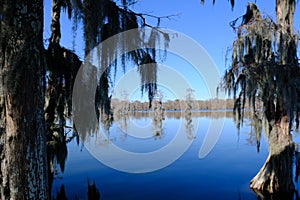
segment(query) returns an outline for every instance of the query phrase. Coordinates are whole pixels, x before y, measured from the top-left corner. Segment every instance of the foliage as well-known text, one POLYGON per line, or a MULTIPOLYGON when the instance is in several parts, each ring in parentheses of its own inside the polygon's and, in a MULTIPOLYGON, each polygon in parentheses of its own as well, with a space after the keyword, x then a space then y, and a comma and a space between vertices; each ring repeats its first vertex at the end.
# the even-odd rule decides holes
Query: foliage
MULTIPOLYGON (((232 63, 229 69, 225 73, 222 86, 229 95, 233 94, 235 101, 234 111, 238 124, 243 121, 243 111, 247 98, 253 115, 254 120, 261 119, 266 120, 265 133, 269 133, 272 126, 279 122, 284 116, 288 117, 290 123, 298 116, 299 104, 298 105, 299 91, 299 69, 296 51, 298 36, 284 26, 276 23, 269 17, 262 17, 256 5, 252 3, 248 3, 247 11, 240 26, 234 28, 237 32, 237 37, 233 43, 232 50, 232 63), (258 110, 255 106, 256 99, 263 103, 263 116, 259 117, 258 110)), ((236 25, 235 21, 231 25, 236 25)))
MULTIPOLYGON (((46 52, 48 68, 48 84, 46 100, 46 119, 48 126, 58 121, 61 126, 65 126, 65 117, 70 117, 70 113, 72 94, 72 90, 76 75, 81 64, 85 66, 90 66, 90 60, 85 60, 83 64, 74 53, 60 46, 59 42, 61 37, 60 26, 60 15, 61 11, 68 11, 68 17, 74 21, 74 25, 73 30, 76 31, 79 24, 83 25, 85 45, 85 56, 88 56, 92 49, 105 40, 112 36, 125 31, 145 27, 152 27, 151 35, 147 35, 143 32, 137 32, 137 38, 125 38, 117 37, 110 46, 113 48, 103 49, 97 48, 97 57, 100 68, 90 67, 89 77, 95 76, 99 77, 96 89, 95 102, 95 107, 98 119, 103 122, 111 121, 112 117, 110 105, 111 97, 110 92, 113 84, 112 77, 116 76, 116 72, 121 70, 125 71, 127 63, 132 62, 139 66, 138 69, 141 79, 141 89, 143 94, 147 91, 150 104, 157 90, 156 83, 157 79, 156 75, 157 71, 157 51, 153 48, 144 48, 148 45, 153 46, 162 45, 161 49, 167 49, 170 38, 168 34, 162 32, 146 23, 146 19, 143 14, 134 12, 128 8, 136 1, 128 0, 124 0, 120 2, 108 0, 90 1, 92 0, 52 0, 52 15, 50 44, 46 52), (131 46, 137 46, 137 44, 140 48, 131 52, 127 49, 131 46), (118 56, 121 52, 129 52, 119 57, 118 56)), ((93 100, 93 98, 89 100, 85 95, 80 95, 75 98, 81 98, 80 102, 83 102, 81 110, 93 100)), ((156 18, 158 27, 162 18, 170 16, 159 17, 148 15, 147 16, 156 18)), ((87 126, 91 131, 96 127, 90 127, 96 122, 92 122, 87 126)), ((159 54, 160 58, 164 60, 165 54, 159 54)))
MULTIPOLYGON (((143 14, 134 12, 128 8, 136 2, 132 0, 112 1, 114 0, 100 0, 96 1, 88 0, 52 0, 51 35, 49 39, 49 45, 45 52, 47 67, 44 73, 46 80, 46 92, 45 119, 47 123, 48 133, 48 161, 53 164, 57 162, 63 171, 67 153, 66 143, 74 137, 78 140, 77 131, 81 132, 81 139, 84 140, 87 135, 95 131, 99 126, 99 121, 107 131, 112 123, 112 117, 110 105, 111 98, 110 91, 113 84, 112 79, 116 72, 121 70, 125 71, 127 62, 132 62, 139 66, 139 70, 141 78, 142 92, 148 92, 150 104, 156 92, 157 54, 155 49, 148 49, 143 46, 149 45, 154 46, 161 45, 163 50, 167 48, 169 40, 169 35, 160 31, 146 23, 146 19, 143 14), (138 35, 141 37, 135 38, 119 38, 112 44, 110 49, 98 49, 98 55, 100 69, 92 65, 90 60, 80 61, 76 54, 60 45, 61 33, 61 27, 60 20, 61 12, 67 12, 69 19, 73 21, 73 30, 75 35, 78 27, 83 25, 85 48, 85 56, 88 56, 92 49, 105 40, 112 36, 127 30, 146 27, 152 28, 151 35, 146 35, 141 31, 138 35), (83 130, 77 130, 73 129, 73 134, 71 138, 67 138, 66 127, 66 119, 72 116, 75 117, 71 111, 74 107, 83 111, 82 115, 90 119, 91 117, 89 112, 83 112, 92 103, 96 102, 94 106, 97 115, 98 121, 91 120, 87 120, 83 130), (76 76, 82 64, 87 72, 86 77, 88 78, 86 86, 89 89, 84 92, 96 89, 90 93, 95 95, 89 98, 86 94, 80 93, 75 98, 80 99, 81 104, 79 108, 72 104, 73 87, 76 76), (137 43, 141 48, 134 51, 128 51, 128 46, 137 46, 137 43), (119 52, 129 52, 126 54, 118 58, 119 52), (99 78, 95 84, 92 80, 95 76, 99 78)), ((162 17, 149 16, 157 19, 157 27, 158 25, 162 17)), ((160 58, 164 58, 165 54, 161 54, 160 58)), ((89 185, 92 189, 96 185, 89 185)), ((53 176, 53 171, 49 177, 53 176)))
POLYGON ((242 17, 242 23, 237 27, 235 27, 239 19, 234 20, 231 25, 237 33, 237 37, 233 43, 231 61, 231 65, 225 73, 222 86, 230 96, 232 92, 235 100, 234 111, 236 122, 238 129, 243 122, 244 108, 247 99, 250 106, 251 115, 257 141, 257 146, 259 151, 259 140, 261 136, 261 128, 263 128, 269 143, 269 155, 264 165, 255 177, 250 181, 250 187, 260 196, 265 196, 262 194, 283 194, 291 196, 295 191, 293 179, 293 164, 295 148, 290 131, 294 121, 299 125, 299 84, 300 78, 299 65, 297 56, 298 36, 293 30, 293 22, 295 7, 295 0, 276 0, 276 23, 269 17, 262 17, 256 5, 252 3, 248 3, 246 12, 242 17), (256 108, 255 103, 258 99, 262 104, 262 109, 256 108))
MULTIPOLYGON (((151 102, 156 92, 156 74, 157 70, 156 61, 156 50, 152 49, 145 49, 142 44, 153 43, 154 46, 163 41, 164 48, 167 48, 169 40, 168 34, 162 33, 155 28, 147 24, 146 20, 142 14, 133 12, 129 7, 135 1, 121 1, 120 5, 113 1, 107 0, 94 1, 86 0, 80 4, 77 14, 81 12, 84 27, 85 49, 85 53, 86 55, 97 45, 109 37, 128 30, 148 26, 153 28, 150 36, 144 35, 143 33, 139 34, 140 38, 120 38, 114 41, 114 44, 110 44, 115 48, 110 49, 100 50, 99 55, 101 58, 101 66, 100 73, 102 76, 99 84, 100 96, 98 104, 100 105, 100 109, 109 115, 109 107, 104 106, 109 104, 109 92, 108 92, 111 81, 112 72, 113 70, 115 76, 120 59, 124 72, 126 69, 126 63, 132 61, 139 66, 139 70, 141 77, 142 92, 148 92, 149 101, 151 102), (128 47, 134 44, 140 44, 141 48, 140 49, 128 52, 128 47), (123 51, 128 53, 118 58, 118 52, 123 51), (149 63, 153 63, 149 66, 144 65, 149 63)), ((158 21, 157 26, 159 26, 160 18, 158 17, 158 21)))

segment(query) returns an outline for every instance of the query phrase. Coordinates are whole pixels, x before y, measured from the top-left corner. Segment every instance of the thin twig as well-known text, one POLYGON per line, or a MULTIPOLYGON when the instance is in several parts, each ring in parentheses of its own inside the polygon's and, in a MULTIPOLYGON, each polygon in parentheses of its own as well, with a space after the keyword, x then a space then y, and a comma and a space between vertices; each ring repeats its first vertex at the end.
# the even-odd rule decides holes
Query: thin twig
POLYGON ((172 17, 177 17, 181 15, 181 13, 173 14, 172 15, 158 16, 153 15, 144 13, 135 13, 139 16, 147 16, 153 18, 155 18, 159 20, 164 19, 172 20, 174 18, 172 17))

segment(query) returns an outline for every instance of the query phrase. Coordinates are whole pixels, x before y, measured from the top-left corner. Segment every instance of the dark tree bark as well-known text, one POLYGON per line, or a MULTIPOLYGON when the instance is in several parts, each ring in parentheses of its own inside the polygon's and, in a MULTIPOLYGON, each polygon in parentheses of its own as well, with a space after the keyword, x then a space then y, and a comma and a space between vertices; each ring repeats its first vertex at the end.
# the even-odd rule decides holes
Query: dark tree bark
POLYGON ((48 81, 48 86, 46 96, 45 116, 47 125, 49 130, 55 120, 56 109, 58 104, 57 100, 62 93, 61 87, 63 80, 63 72, 62 74, 63 62, 62 49, 59 44, 61 37, 60 24, 61 2, 58 0, 52 0, 52 7, 51 30, 51 34, 49 46, 47 52, 47 64, 49 72, 48 81))
POLYGON ((63 132, 63 128, 65 125, 65 118, 71 116, 71 108, 72 90, 75 78, 79 68, 81 64, 81 62, 76 54, 69 50, 60 46, 61 33, 60 28, 60 18, 61 10, 66 7, 71 10, 71 5, 63 0, 53 0, 52 3, 51 33, 50 42, 48 48, 46 52, 48 76, 48 84, 46 96, 45 116, 48 130, 50 130, 54 124, 54 122, 58 122, 61 127, 61 132, 63 132))
POLYGON ((293 160, 295 153, 295 146, 289 133, 287 132, 283 133, 282 131, 286 128, 281 127, 277 127, 274 131, 271 132, 269 139, 269 155, 265 163, 256 176, 251 180, 250 185, 254 192, 260 195, 271 194, 292 195, 295 190, 293 179, 293 160))
POLYGON ((295 6, 295 0, 276 0, 276 7, 277 25, 279 26, 278 37, 278 68, 280 75, 276 81, 279 86, 277 92, 278 97, 276 103, 272 100, 267 103, 265 101, 265 113, 268 123, 271 128, 270 133, 266 133, 268 138, 269 146, 269 155, 265 163, 259 172, 251 181, 250 187, 258 194, 262 193, 281 194, 288 194, 292 196, 295 190, 293 179, 293 160, 295 153, 295 149, 290 132, 290 126, 293 115, 293 104, 292 100, 285 91, 286 87, 292 87, 292 80, 293 74, 297 74, 299 66, 298 66, 295 36, 293 34, 293 22, 295 6), (280 85, 280 83, 286 83, 286 85, 280 85))
POLYGON ((2 181, 0 184, 0 191, 1 199, 48 199, 48 191, 46 141, 46 130, 44 116, 44 64, 43 37, 43 0, 21 1, 2 0, 0 7, 2 12, 0 30, 0 108, 1 112, 0 121, 0 149, 1 163, 0 177, 2 181))
POLYGON ((234 112, 238 129, 243 121, 243 110, 247 98, 250 105, 251 112, 251 120, 256 125, 255 129, 259 140, 260 136, 260 127, 263 127, 265 133, 269 143, 269 155, 264 165, 255 177, 251 181, 250 186, 261 198, 260 194, 271 194, 276 196, 284 194, 292 197, 295 189, 293 181, 293 162, 295 153, 295 149, 290 132, 290 128, 294 121, 299 125, 295 117, 298 118, 299 107, 298 103, 299 99, 300 88, 298 83, 300 75, 297 51, 298 35, 294 34, 293 27, 293 23, 295 7, 295 0, 275 0, 276 6, 276 22, 270 18, 262 16, 257 6, 253 3, 248 3, 247 10, 243 17, 242 24, 235 28, 237 20, 231 22, 231 26, 237 31, 237 39, 233 42, 232 55, 232 64, 230 68, 224 75, 224 81, 222 85, 229 94, 233 90, 235 101, 234 112), (257 98, 262 104, 262 112, 254 106, 257 98))

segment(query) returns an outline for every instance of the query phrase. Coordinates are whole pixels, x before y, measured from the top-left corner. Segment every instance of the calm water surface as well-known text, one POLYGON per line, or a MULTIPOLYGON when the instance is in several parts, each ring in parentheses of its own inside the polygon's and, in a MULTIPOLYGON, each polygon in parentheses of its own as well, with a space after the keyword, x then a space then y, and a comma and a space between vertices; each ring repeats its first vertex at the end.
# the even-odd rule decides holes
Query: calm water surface
MULTIPOLYGON (((244 125, 238 133, 231 114, 223 112, 218 113, 212 112, 198 112, 192 114, 192 121, 193 127, 191 132, 186 129, 186 136, 192 140, 192 144, 180 158, 168 166, 156 171, 147 173, 129 173, 118 171, 106 166, 93 157, 85 147, 81 144, 77 145, 75 139, 68 144, 68 155, 66 160, 64 172, 60 172, 60 168, 56 163, 57 172, 54 179, 52 189, 52 196, 55 197, 60 190, 61 186, 64 185, 66 196, 70 199, 87 199, 87 181, 91 183, 95 182, 96 186, 100 193, 102 199, 183 199, 257 199, 256 195, 249 189, 249 182, 256 174, 264 163, 268 155, 267 144, 263 134, 261 138, 259 153, 257 149, 255 134, 250 125, 249 121, 246 119, 244 125), (198 156, 199 151, 209 127, 213 121, 217 123, 221 122, 224 118, 224 126, 218 142, 210 153, 205 157, 201 159, 198 156)), ((177 133, 180 127, 184 128, 185 120, 181 117, 179 112, 166 112, 163 124, 162 134, 159 136, 153 136, 152 120, 147 113, 138 113, 129 116, 125 126, 123 121, 115 122, 110 129, 109 141, 104 140, 99 142, 102 148, 107 148, 113 144, 121 148, 132 152, 143 153, 154 151, 159 149, 170 143, 177 133), (144 130, 142 138, 135 137, 142 128, 144 130), (122 130, 126 130, 130 134, 125 134, 122 130)), ((300 134, 297 132, 293 132, 293 137, 295 142, 299 143, 300 139, 300 134)), ((93 141, 97 138, 94 136, 89 140, 93 141)))

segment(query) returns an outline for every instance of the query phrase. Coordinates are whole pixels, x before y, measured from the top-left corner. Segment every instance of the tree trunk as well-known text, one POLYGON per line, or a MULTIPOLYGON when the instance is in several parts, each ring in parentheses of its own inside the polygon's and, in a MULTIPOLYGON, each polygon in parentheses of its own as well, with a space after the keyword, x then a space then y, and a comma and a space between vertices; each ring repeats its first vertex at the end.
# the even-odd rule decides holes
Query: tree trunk
POLYGON ((292 34, 293 34, 293 26, 295 7, 295 0, 276 0, 276 12, 277 24, 281 26, 281 28, 292 34))
POLYGON ((250 183, 250 187, 257 193, 264 192, 272 194, 276 193, 289 194, 294 192, 293 176, 293 172, 292 168, 293 164, 294 145, 290 144, 291 145, 286 145, 284 149, 280 152, 276 153, 270 152, 268 157, 265 163, 256 176, 252 179, 250 183))
POLYGON ((58 102, 59 95, 63 92, 61 90, 60 83, 62 83, 62 78, 63 58, 62 53, 63 55, 62 49, 59 44, 61 37, 60 24, 60 20, 61 6, 59 0, 52 0, 52 7, 51 30, 51 34, 50 41, 47 53, 47 64, 49 72, 48 85, 46 96, 45 116, 48 129, 52 126, 55 120, 55 114, 58 102))
POLYGON ((298 40, 298 38, 294 36, 293 25, 295 8, 295 4, 296 4, 295 0, 276 0, 276 13, 278 29, 278 63, 284 65, 298 64, 297 53, 297 45, 295 45, 299 42, 294 40, 298 40))
POLYGON ((286 117, 282 117, 281 123, 278 123, 273 127, 271 132, 268 137, 269 143, 269 155, 265 163, 256 176, 251 180, 250 185, 251 189, 258 194, 293 194, 294 190, 295 190, 293 180, 293 160, 295 151, 295 147, 293 143, 292 138, 289 132, 289 123, 286 117))
POLYGON ((293 34, 293 23, 295 7, 295 0, 276 0, 276 11, 278 30, 278 64, 287 68, 287 69, 282 68, 281 74, 275 77, 278 84, 276 103, 272 101, 266 104, 271 106, 265 106, 265 115, 271 129, 271 132, 266 132, 269 144, 269 155, 264 165, 255 177, 251 180, 250 187, 258 194, 289 194, 291 197, 295 190, 293 179, 293 160, 295 153, 295 149, 290 132, 290 113, 291 108, 289 106, 290 99, 285 90, 286 84, 289 88, 292 84, 288 83, 289 72, 294 68, 298 68, 296 45, 296 38, 293 34))
POLYGON ((2 0, 1 6, 0 45, 0 107, 1 112, 0 125, 0 147, 1 165, 0 176, 2 181, 0 185, 0 191, 1 199, 48 199, 48 191, 46 141, 46 132, 44 116, 44 90, 45 82, 43 77, 44 69, 43 34, 43 0, 21 1, 2 0))

